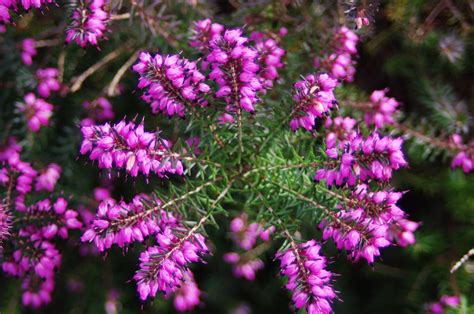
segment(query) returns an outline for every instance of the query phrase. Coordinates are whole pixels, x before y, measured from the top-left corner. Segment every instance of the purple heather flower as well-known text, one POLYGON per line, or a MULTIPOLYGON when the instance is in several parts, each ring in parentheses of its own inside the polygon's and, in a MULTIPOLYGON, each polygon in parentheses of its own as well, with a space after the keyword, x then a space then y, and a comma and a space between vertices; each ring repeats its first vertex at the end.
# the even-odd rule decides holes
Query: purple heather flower
POLYGON ((71 22, 66 31, 66 43, 75 42, 80 46, 84 48, 88 43, 92 45, 97 45, 99 40, 104 39, 109 15, 104 9, 107 4, 107 0, 86 0, 80 2, 79 6, 72 11, 71 18, 71 22))
POLYGON ((84 137, 80 151, 83 155, 90 152, 90 160, 97 160, 100 168, 108 169, 117 168, 124 168, 132 177, 136 177, 140 172, 147 176, 151 173, 155 173, 161 178, 165 177, 169 174, 183 174, 183 165, 170 151, 171 144, 167 141, 161 138, 155 133, 145 132, 143 123, 137 125, 131 122, 122 121, 111 126, 107 123, 102 125, 92 126, 83 126, 81 130, 84 137))
POLYGON ((316 118, 322 118, 328 115, 331 108, 332 108, 338 104, 334 95, 334 89, 338 82, 326 74, 322 74, 316 75, 312 74, 305 77, 305 79, 297 82, 295 84, 294 106, 292 114, 292 119, 289 126, 295 131, 301 127, 309 131, 313 130, 315 126, 315 122, 316 118))
POLYGON ((262 85, 258 77, 259 68, 258 61, 258 52, 248 46, 248 38, 242 36, 242 31, 239 29, 226 30, 223 35, 216 36, 210 43, 210 51, 205 60, 212 65, 209 77, 218 84, 219 88, 215 95, 218 98, 224 99, 227 105, 226 109, 228 113, 234 113, 242 109, 248 112, 254 112, 254 106, 258 101, 257 92, 262 89, 262 85))
POLYGON ((367 126, 370 126, 374 124, 377 128, 382 128, 386 125, 393 125, 395 121, 394 120, 394 115, 399 104, 394 98, 390 98, 385 96, 388 90, 387 88, 383 90, 377 90, 373 91, 370 97, 370 104, 368 109, 366 110, 364 118, 367 126))
POLYGON ((26 118, 29 129, 33 132, 38 132, 41 126, 46 126, 49 124, 49 120, 52 115, 53 111, 53 105, 40 98, 36 98, 36 96, 32 93, 28 93, 24 99, 24 103, 20 104, 19 107, 20 111, 23 112, 26 118))
POLYGON ((36 179, 35 188, 36 191, 41 191, 43 190, 51 192, 53 191, 57 182, 60 177, 61 173, 62 170, 60 166, 54 163, 52 163, 45 169, 40 173, 36 179))
POLYGON ((193 310, 197 306, 199 305, 201 292, 198 287, 193 274, 189 269, 184 275, 184 279, 181 287, 177 289, 174 295, 173 304, 175 308, 178 312, 184 312, 193 310))
POLYGON ((198 70, 196 62, 192 62, 178 55, 174 55, 162 56, 158 54, 152 57, 149 53, 142 52, 139 57, 139 62, 132 69, 140 75, 138 87, 142 89, 146 88, 146 91, 142 98, 151 105, 153 114, 161 112, 171 117, 175 115, 180 117, 184 117, 186 110, 193 106, 206 106, 207 102, 203 96, 211 89, 208 85, 204 83, 206 77, 198 70))
POLYGON ((474 168, 474 141, 472 141, 467 145, 462 144, 462 137, 458 134, 454 134, 452 137, 452 145, 458 152, 454 157, 452 161, 451 166, 453 169, 458 168, 462 168, 465 173, 471 172, 474 168))
POLYGON ((192 34, 189 41, 190 46, 197 49, 202 52, 207 52, 209 48, 209 43, 217 37, 221 35, 224 30, 224 26, 220 24, 216 23, 212 23, 211 19, 200 20, 195 22, 193 27, 191 31, 192 34))
POLYGON ((37 87, 39 95, 44 98, 48 98, 52 91, 60 91, 60 84, 58 80, 59 70, 56 68, 46 68, 37 70, 36 75, 38 81, 38 85, 37 87))
POLYGON ((280 260, 281 274, 288 277, 286 288, 293 293, 292 299, 294 304, 297 309, 305 308, 308 314, 327 314, 332 313, 331 302, 337 297, 335 292, 331 286, 331 279, 333 274, 325 269, 326 265, 326 258, 320 254, 321 246, 313 240, 300 244, 283 252, 277 253, 276 258, 280 260))
POLYGON ((27 38, 22 41, 21 50, 22 48, 21 56, 22 62, 26 65, 30 66, 33 62, 33 57, 37 55, 36 45, 36 41, 32 38, 27 38))

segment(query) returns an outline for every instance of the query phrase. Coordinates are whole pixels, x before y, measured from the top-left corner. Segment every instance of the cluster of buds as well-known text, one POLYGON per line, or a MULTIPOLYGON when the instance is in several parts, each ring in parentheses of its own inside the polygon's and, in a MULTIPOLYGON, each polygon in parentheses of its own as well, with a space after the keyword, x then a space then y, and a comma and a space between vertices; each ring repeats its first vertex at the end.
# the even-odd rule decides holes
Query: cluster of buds
POLYGON ((255 279, 256 272, 264 267, 263 261, 258 257, 266 247, 271 235, 275 230, 274 225, 266 229, 262 224, 255 222, 248 224, 248 217, 246 214, 242 214, 232 220, 230 225, 231 237, 235 245, 236 245, 245 251, 243 253, 235 252, 229 252, 224 255, 224 261, 233 265, 233 272, 236 277, 241 277, 251 281, 255 279), (259 237, 264 242, 257 246, 257 241, 259 237))
POLYGON ((132 69, 141 75, 140 76, 138 87, 147 89, 142 98, 147 102, 151 104, 152 112, 157 113, 161 112, 171 117, 175 115, 180 117, 184 117, 186 110, 193 106, 204 106, 208 104, 203 96, 211 89, 205 82, 206 77, 198 70, 196 62, 191 62, 179 55, 162 56, 157 54, 153 57, 148 53, 142 52, 139 57, 139 62, 132 69))
POLYGON ((143 123, 137 125, 131 122, 126 122, 123 120, 113 125, 106 123, 102 125, 84 126, 81 129, 84 138, 82 144, 80 151, 83 155, 90 152, 89 158, 92 160, 97 160, 99 168, 109 169, 116 168, 124 168, 132 177, 136 177, 139 172, 147 176, 152 172, 156 174, 161 178, 165 177, 169 174, 183 174, 183 165, 170 150, 171 143, 159 137, 157 133, 145 132, 143 123))
POLYGON ((78 218, 78 212, 69 208, 67 200, 61 197, 55 200, 47 198, 29 204, 27 200, 39 198, 35 195, 31 195, 34 186, 37 192, 45 190, 49 192, 53 191, 62 169, 56 164, 51 164, 46 170, 39 172, 33 169, 31 165, 20 158, 21 147, 11 137, 6 146, 0 148, 0 186, 6 187, 6 196, 0 207, 0 239, 3 243, 2 269, 5 274, 22 278, 22 301, 25 306, 37 308, 50 302, 54 286, 54 272, 61 264, 61 255, 53 241, 57 238, 66 239, 69 235, 69 230, 81 229, 82 225, 78 218))
POLYGON ((191 36, 189 42, 190 47, 196 48, 198 50, 204 53, 208 52, 209 48, 209 43, 217 38, 224 30, 224 26, 220 24, 216 23, 212 23, 211 19, 204 19, 194 23, 194 27, 191 30, 192 35, 191 36))
POLYGON ((332 313, 331 303, 337 297, 335 292, 331 286, 332 273, 326 270, 326 258, 320 254, 321 246, 313 240, 307 242, 295 245, 291 248, 283 252, 279 252, 276 257, 280 260, 281 273, 289 278, 285 288, 293 292, 292 300, 297 309, 305 308, 308 314, 327 314, 332 313))
POLYGON ((28 128, 33 132, 38 132, 42 126, 47 126, 51 117, 53 113, 53 105, 40 98, 38 98, 32 93, 28 93, 24 98, 24 103, 19 104, 19 110, 24 114, 27 121, 28 128))
POLYGON ((75 42, 82 47, 86 47, 88 43, 92 45, 97 45, 99 40, 104 39, 109 15, 104 9, 107 4, 107 0, 84 0, 79 3, 78 7, 73 10, 71 16, 71 22, 66 31, 66 37, 65 41, 68 43, 75 42))
POLYGON ((302 80, 295 83, 294 108, 291 115, 292 119, 289 126, 295 131, 301 127, 311 132, 316 126, 316 118, 323 118, 329 115, 330 110, 337 105, 337 102, 334 93, 334 89, 337 85, 337 81, 326 74, 312 74, 307 76, 302 80))

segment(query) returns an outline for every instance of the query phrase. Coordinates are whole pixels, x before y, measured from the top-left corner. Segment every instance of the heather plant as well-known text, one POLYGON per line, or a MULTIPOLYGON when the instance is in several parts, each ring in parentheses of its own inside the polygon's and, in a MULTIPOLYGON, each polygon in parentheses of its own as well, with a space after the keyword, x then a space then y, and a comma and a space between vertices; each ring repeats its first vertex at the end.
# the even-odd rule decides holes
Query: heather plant
MULTIPOLYGON (((99 308, 108 312, 165 310, 170 303, 177 312, 213 312, 250 313, 250 306, 233 300, 227 281, 235 280, 252 294, 259 311, 315 313, 352 312, 365 298, 352 281, 360 269, 368 279, 388 272, 383 281, 391 282, 406 276, 407 300, 400 301, 394 312, 423 311, 429 313, 468 312, 470 308, 470 258, 473 236, 466 230, 466 243, 445 254, 443 232, 429 225, 435 219, 425 214, 435 203, 418 204, 415 195, 438 193, 464 209, 455 215, 469 217, 474 161, 474 143, 470 136, 470 113, 451 91, 433 89, 429 79, 420 79, 421 101, 429 113, 426 117, 406 105, 404 95, 385 81, 382 85, 357 68, 377 58, 375 20, 379 14, 390 20, 393 28, 405 26, 398 9, 421 12, 424 7, 395 1, 381 7, 378 1, 348 1, 344 3, 279 2, 250 4, 230 2, 232 14, 214 11, 216 5, 205 1, 91 1, 72 2, 67 8, 61 3, 32 3, 8 1, 0 5, 2 63, 5 91, 0 120, 3 124, 0 149, 0 259, 4 276, 13 277, 7 310, 21 302, 21 309, 53 308, 93 312, 99 308), (423 174, 435 162, 447 181, 430 182, 423 174), (82 295, 88 302, 79 302, 68 295, 82 295), (283 296, 273 304, 267 301, 273 294, 283 296), (469 199, 454 199, 455 190, 469 199), (41 13, 22 13, 33 7, 41 13), (365 92, 357 80, 366 80, 365 92)), ((445 8, 451 10, 464 31, 469 23, 453 1, 445 1, 445 6, 435 5, 422 28, 445 8)), ((379 294, 363 312, 382 312, 395 298, 379 294)), ((439 40, 439 50, 447 51, 457 44, 452 38, 439 40)), ((456 63, 462 53, 449 53, 448 62, 456 63)))

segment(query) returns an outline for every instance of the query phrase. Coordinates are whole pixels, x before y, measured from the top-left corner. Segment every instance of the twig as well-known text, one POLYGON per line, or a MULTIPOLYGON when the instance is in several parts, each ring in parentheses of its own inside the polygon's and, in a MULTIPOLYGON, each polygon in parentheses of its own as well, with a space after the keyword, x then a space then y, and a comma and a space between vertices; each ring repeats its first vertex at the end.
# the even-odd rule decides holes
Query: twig
POLYGON ((138 55, 139 51, 140 50, 136 50, 126 62, 120 68, 115 75, 110 83, 106 88, 108 97, 109 96, 116 96, 119 94, 117 86, 123 76, 135 61, 138 55))
POLYGON ((473 248, 469 250, 461 259, 457 261, 451 269, 450 272, 451 274, 457 271, 470 257, 474 255, 474 248, 473 248))
POLYGON ((128 11, 128 13, 125 13, 116 15, 112 15, 110 18, 110 20, 123 20, 128 19, 132 16, 131 15, 128 11))
POLYGON ((75 92, 79 90, 86 79, 97 71, 108 63, 115 59, 116 58, 128 48, 124 47, 113 51, 106 55, 105 57, 89 68, 79 76, 72 79, 73 84, 71 88, 71 92, 75 92))

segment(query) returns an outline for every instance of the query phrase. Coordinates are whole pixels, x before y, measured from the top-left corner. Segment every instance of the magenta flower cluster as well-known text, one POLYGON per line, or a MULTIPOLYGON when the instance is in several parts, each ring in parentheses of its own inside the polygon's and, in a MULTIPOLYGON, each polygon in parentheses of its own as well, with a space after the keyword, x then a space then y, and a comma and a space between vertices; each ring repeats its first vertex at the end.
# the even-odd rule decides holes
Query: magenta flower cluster
POLYGON ((256 49, 259 55, 258 59, 258 63, 260 70, 258 75, 261 82, 264 88, 268 89, 273 87, 274 81, 279 77, 278 70, 284 66, 282 59, 285 54, 285 50, 280 47, 277 41, 273 38, 268 38, 264 33, 260 32, 252 32, 249 39, 253 42, 256 49))
POLYGON ((324 167, 317 170, 315 177, 316 181, 325 180, 328 186, 336 185, 340 186, 345 184, 352 186, 362 181, 374 180, 381 181, 389 181, 392 176, 392 171, 405 167, 407 163, 401 150, 402 138, 392 138, 388 136, 382 137, 377 133, 374 133, 366 138, 359 135, 352 139, 344 148, 327 146, 326 153, 329 158, 324 167))
POLYGON ((337 30, 333 39, 333 46, 334 52, 329 56, 328 60, 325 61, 329 63, 331 73, 335 78, 340 79, 346 80, 352 82, 354 77, 355 71, 354 63, 355 63, 352 59, 352 55, 356 54, 357 50, 356 46, 358 41, 358 36, 351 30, 344 26, 337 30))
POLYGON ((295 83, 294 107, 291 114, 292 118, 290 125, 291 129, 295 131, 299 128, 303 128, 309 131, 313 130, 316 125, 316 118, 323 118, 329 115, 330 110, 338 104, 334 95, 334 89, 338 82, 327 74, 321 74, 317 75, 313 74, 307 76, 302 80, 295 83))
POLYGON ((452 142, 454 149, 457 153, 454 157, 451 163, 451 168, 462 168, 465 173, 471 172, 474 168, 474 141, 472 141, 466 145, 462 143, 462 137, 458 134, 454 134, 452 137, 452 142))
POLYGON ((19 104, 19 110, 24 114, 27 121, 28 128, 33 132, 38 132, 42 126, 47 126, 51 117, 53 113, 53 105, 40 98, 38 98, 32 93, 28 93, 24 98, 24 103, 19 104))
POLYGON ((141 89, 146 88, 146 92, 142 97, 145 101, 151 104, 153 114, 162 112, 170 117, 176 115, 180 117, 184 117, 186 110, 190 110, 194 106, 206 106, 207 102, 204 96, 210 89, 208 85, 204 83, 206 77, 198 70, 196 62, 191 62, 179 55, 163 56, 157 54, 153 57, 148 53, 142 52, 139 57, 139 62, 132 69, 141 75, 140 76, 138 87, 141 89))
POLYGON ((33 57, 37 55, 36 45, 36 41, 31 38, 27 38, 22 41, 21 50, 21 58, 23 63, 28 66, 32 65, 33 61, 33 57))
POLYGON ((368 107, 365 111, 364 119, 367 126, 375 125, 378 128, 382 128, 387 125, 393 125, 395 122, 394 115, 397 111, 399 104, 394 98, 390 98, 386 96, 388 89, 378 90, 373 91, 370 97, 370 102, 368 107))
POLYGON ((251 281, 255 279, 257 271, 263 268, 264 264, 255 251, 258 238, 259 238, 264 242, 268 242, 272 233, 275 231, 275 226, 270 226, 269 228, 265 229, 263 225, 255 222, 251 223, 248 223, 248 216, 244 213, 235 218, 231 222, 230 227, 231 237, 235 245, 236 245, 245 251, 243 253, 235 252, 229 252, 224 255, 224 261, 233 265, 233 272, 236 277, 244 278, 251 281))
POLYGON ((362 258, 366 259, 368 263, 373 264, 375 257, 380 256, 380 249, 396 243, 402 246, 414 244, 415 240, 413 233, 417 228, 418 224, 406 219, 406 215, 396 204, 401 197, 403 193, 391 191, 383 191, 371 192, 366 184, 361 184, 356 187, 350 196, 345 197, 338 204, 339 209, 334 217, 322 220, 319 226, 323 231, 323 239, 326 240, 332 237, 338 249, 345 249, 354 262, 362 258))
POLYGON ((321 246, 313 240, 303 243, 297 244, 293 247, 283 252, 279 252, 276 257, 280 260, 281 273, 289 278, 285 288, 293 292, 292 300, 296 309, 304 308, 308 314, 327 314, 332 313, 331 303, 337 296, 331 285, 331 281, 333 274, 325 269, 327 262, 326 258, 320 254, 321 246))
POLYGON ((2 260, 2 270, 6 275, 19 277, 22 281, 22 301, 25 306, 37 308, 50 302, 54 286, 54 273, 61 263, 61 255, 53 241, 57 238, 65 239, 69 237, 69 230, 81 229, 82 225, 75 210, 69 208, 67 200, 61 197, 55 199, 47 198, 31 203, 30 199, 38 199, 38 195, 32 195, 34 185, 36 192, 45 190, 49 192, 53 191, 62 169, 56 164, 51 164, 43 171, 39 172, 33 169, 30 163, 21 160, 21 148, 14 139, 10 138, 6 146, 0 148, 0 185, 8 188, 6 201, 1 203, 0 218, 0 239, 7 243, 12 250, 5 251, 2 260), (7 231, 2 229, 7 225, 7 231))
POLYGON ((86 44, 97 45, 99 41, 105 38, 105 34, 109 17, 109 15, 106 11, 107 0, 86 0, 80 2, 78 6, 72 11, 71 18, 71 22, 66 31, 66 43, 74 42, 83 48, 88 45, 86 44))
POLYGON ((215 97, 224 99, 227 105, 226 110, 230 113, 234 113, 242 109, 248 112, 253 112, 255 104, 259 101, 257 94, 263 87, 259 79, 257 74, 260 68, 258 64, 258 52, 249 46, 249 39, 242 36, 242 31, 239 29, 226 30, 222 35, 217 35, 210 43, 210 51, 205 60, 210 63, 212 70, 208 76, 217 83, 220 89, 215 93, 215 97))
POLYGON ((43 69, 40 69, 36 71, 36 76, 38 83, 37 89, 40 96, 44 98, 48 98, 52 91, 56 92, 60 90, 60 84, 58 80, 59 72, 58 68, 47 68, 43 69))
POLYGON ((194 26, 191 30, 192 34, 189 41, 189 45, 194 48, 204 53, 207 53, 209 49, 209 43, 217 38, 225 29, 223 25, 217 23, 213 23, 210 19, 205 19, 194 22, 194 26))
POLYGON ((460 307, 461 301, 459 296, 453 295, 444 295, 440 298, 439 302, 432 303, 427 305, 427 309, 429 314, 442 314, 446 313, 451 309, 455 309, 460 307))
POLYGON ((182 284, 180 288, 178 288, 174 294, 173 303, 176 310, 180 312, 185 312, 190 311, 200 304, 200 298, 201 292, 198 287, 194 278, 192 271, 187 271, 184 275, 184 279, 182 284))
POLYGON ((11 23, 11 11, 18 12, 20 7, 27 11, 33 8, 40 9, 44 5, 54 3, 54 0, 24 0, 20 1, 16 0, 2 0, 0 3, 0 26, 3 24, 7 24, 11 23))
POLYGON ((91 160, 98 161, 99 168, 107 169, 118 168, 125 169, 127 173, 134 177, 141 173, 147 176, 153 172, 161 178, 165 177, 170 174, 183 175, 183 166, 180 160, 170 151, 171 145, 168 141, 159 137, 157 133, 145 132, 143 123, 136 124, 122 120, 118 123, 111 125, 107 123, 102 125, 84 126, 81 129, 84 138, 82 144, 80 152, 84 155, 88 153, 91 160))

